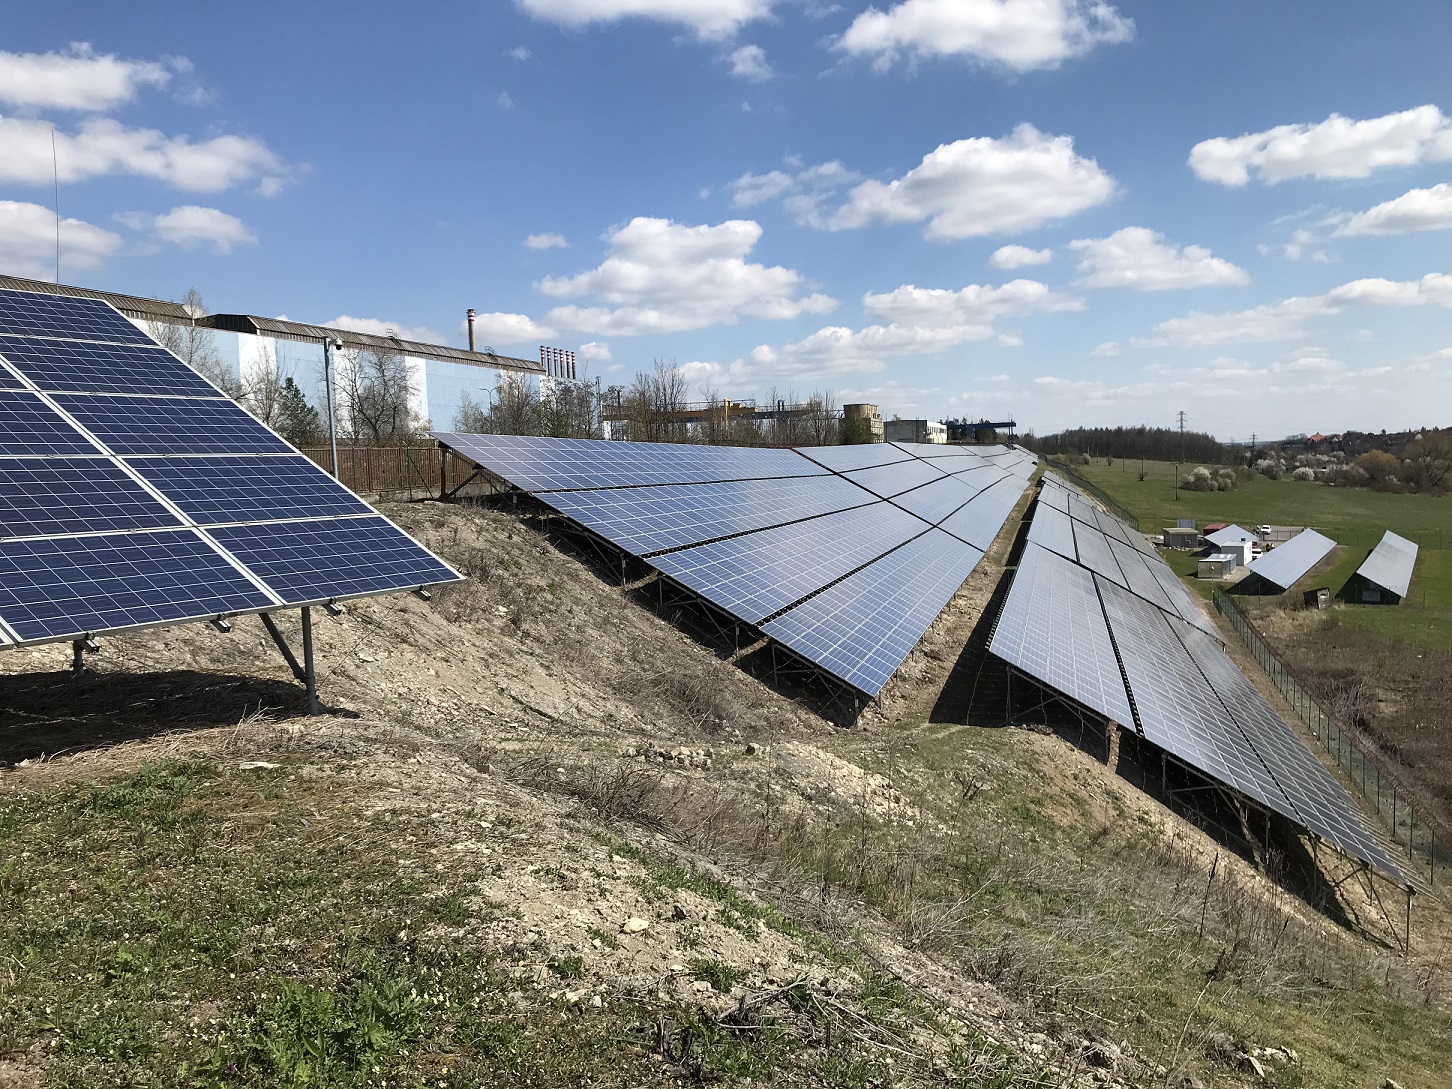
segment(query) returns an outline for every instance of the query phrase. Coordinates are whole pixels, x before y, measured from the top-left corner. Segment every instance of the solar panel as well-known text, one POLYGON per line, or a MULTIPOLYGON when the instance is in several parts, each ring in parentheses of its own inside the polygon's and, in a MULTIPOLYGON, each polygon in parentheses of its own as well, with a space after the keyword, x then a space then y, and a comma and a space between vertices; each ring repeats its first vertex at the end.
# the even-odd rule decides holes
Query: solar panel
POLYGON ((886 502, 655 556, 650 562, 660 570, 740 618, 754 624, 926 531, 928 527, 920 520, 886 502))
POLYGON ((890 443, 864 443, 838 446, 806 447, 796 448, 801 455, 835 472, 843 472, 912 459, 912 455, 890 443))
POLYGON ((1069 499, 1068 493, 1061 488, 1053 487, 1047 487, 1040 490, 1038 500, 1041 505, 1045 505, 1068 515, 1069 499))
POLYGON ((1029 529, 1028 540, 1071 560, 1077 560, 1077 553, 1072 522, 1070 518, 1053 508, 1041 506, 1035 510, 1029 529))
POLYGON ((975 451, 971 451, 963 447, 949 445, 945 443, 924 443, 895 441, 890 444, 916 457, 931 459, 944 457, 967 456, 981 456, 975 451))
POLYGON ((192 530, 139 532, 127 534, 0 541, 0 617, 21 642, 80 637, 86 634, 209 617, 249 609, 263 609, 277 604, 192 530))
POLYGON ((0 637, 11 642, 42 642, 347 596, 456 580, 460 577, 379 516, 327 521, 324 516, 374 512, 100 300, 0 291, 0 386, 0 429, 0 637), (236 534, 238 550, 255 550, 263 562, 296 543, 315 578, 289 580, 275 570, 275 594, 229 550, 194 525, 222 520, 268 521, 256 535, 236 534), (203 456, 277 451, 281 457, 203 456), (308 518, 306 523, 276 524, 290 515, 308 518), (52 392, 32 393, 26 382, 52 392), (298 526, 314 528, 305 541, 298 526))
POLYGON ((1023 482, 1007 476, 985 489, 940 523, 941 528, 976 548, 986 552, 993 544, 1024 489, 1023 482))
POLYGON ((1128 588, 1128 582, 1110 547, 1110 539, 1098 530, 1082 523, 1071 521, 1080 564, 1092 571, 1108 578, 1120 585, 1128 588))
POLYGON ((1288 541, 1256 558, 1247 568, 1250 573, 1260 577, 1284 590, 1288 589, 1331 551, 1335 546, 1335 542, 1314 530, 1304 529, 1288 541))
POLYGON ((381 516, 218 527, 207 531, 286 601, 293 604, 319 603, 338 598, 373 594, 458 580, 453 571, 381 516))
POLYGON ((292 453, 294 449, 232 401, 219 396, 208 399, 98 395, 94 394, 57 394, 52 399, 87 430, 118 455, 233 453, 292 453))
POLYGON ((1163 561, 1156 559, 1149 559, 1146 565, 1174 607, 1174 612, 1182 619, 1213 636, 1219 639, 1219 632, 1196 604, 1189 591, 1181 580, 1163 561))
POLYGON ((183 395, 215 397, 219 392, 197 373, 163 348, 153 345, 114 345, 14 337, 0 339, 0 355, 42 391, 87 391, 91 392, 183 395))
POLYGON ((1311 752, 1216 642, 1197 630, 1185 627, 1180 633, 1185 646, 1226 707, 1249 744, 1290 803, 1291 811, 1279 810, 1341 848, 1399 878, 1401 872, 1368 828, 1357 802, 1311 752))
POLYGON ((762 631, 870 696, 880 691, 974 568, 983 554, 939 530, 931 530, 764 625, 762 631))
POLYGON ((232 456, 134 457, 126 462, 189 517, 201 525, 372 513, 372 509, 304 456, 232 456))
POLYGON ((941 477, 935 481, 895 496, 893 502, 928 522, 935 525, 971 500, 978 493, 955 477, 941 477))
POLYGON ((37 395, 29 392, 0 390, 0 455, 41 455, 96 454, 102 452, 37 395))
POLYGON ((1368 581, 1390 591, 1398 597, 1404 597, 1407 593, 1419 549, 1416 543, 1387 530, 1378 545, 1358 569, 1356 573, 1368 581))
POLYGON ((549 504, 627 551, 640 556, 874 503, 874 496, 834 475, 820 476, 619 489, 557 492, 549 494, 549 504))
POLYGON ((875 467, 844 473, 844 477, 882 498, 889 498, 932 481, 944 479, 941 472, 925 461, 915 459, 905 462, 875 467))
POLYGON ((0 289, 0 335, 55 337, 82 340, 151 345, 155 343, 135 325, 108 304, 100 300, 0 289))
POLYGON ((1070 514, 1075 518, 1088 524, 1097 526, 1097 521, 1095 517, 1096 510, 1092 505, 1077 494, 1071 493, 1069 500, 1070 514))
POLYGON ((957 463, 939 463, 939 467, 951 468, 956 470, 953 475, 956 479, 972 488, 975 492, 980 491, 1001 480, 1008 479, 1010 475, 996 466, 974 458, 968 468, 957 469, 957 463))
POLYGON ((182 522, 109 458, 97 456, 54 458, 0 458, 0 539, 181 526, 182 522))
POLYGON ((1116 541, 1109 541, 1110 548, 1119 564, 1121 572, 1125 577, 1125 583, 1132 592, 1172 615, 1178 615, 1178 611, 1151 570, 1147 559, 1129 546, 1116 541))
POLYGON ((639 442, 606 442, 602 440, 480 435, 430 432, 432 437, 474 463, 480 465, 525 491, 541 493, 560 490, 611 488, 826 474, 824 469, 790 450, 639 442))
POLYGON ((1112 539, 1117 539, 1125 543, 1132 543, 1129 538, 1131 530, 1117 518, 1102 511, 1095 510, 1095 523, 1102 534, 1112 539))
POLYGON ((1017 568, 990 644, 991 653, 1111 721, 1133 726, 1134 719, 1091 573, 1036 545, 1028 544, 1017 568))

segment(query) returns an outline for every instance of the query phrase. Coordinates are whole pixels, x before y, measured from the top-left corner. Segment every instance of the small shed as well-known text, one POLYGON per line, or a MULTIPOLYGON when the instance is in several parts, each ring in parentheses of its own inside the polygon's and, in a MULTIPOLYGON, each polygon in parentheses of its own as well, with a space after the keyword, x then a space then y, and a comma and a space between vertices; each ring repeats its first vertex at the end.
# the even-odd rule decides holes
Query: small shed
POLYGON ((1200 538, 1198 532, 1192 528, 1166 527, 1163 531, 1163 542, 1166 548, 1194 548, 1198 546, 1200 538))
POLYGON ((1231 577, 1239 564, 1235 555, 1223 552, 1218 552, 1208 556, 1199 558, 1197 577, 1204 579, 1225 579, 1231 577))
POLYGON ((1253 542, 1247 539, 1243 539, 1216 545, 1215 554, 1227 556, 1234 560, 1236 566, 1247 566, 1254 560, 1253 542))

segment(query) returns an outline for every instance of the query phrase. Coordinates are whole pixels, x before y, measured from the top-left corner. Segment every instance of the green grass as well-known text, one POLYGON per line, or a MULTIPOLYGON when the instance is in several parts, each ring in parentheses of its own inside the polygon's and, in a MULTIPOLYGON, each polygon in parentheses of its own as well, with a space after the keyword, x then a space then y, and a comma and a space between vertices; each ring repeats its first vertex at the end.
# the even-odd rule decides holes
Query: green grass
POLYGON ((1117 460, 1110 465, 1100 460, 1076 470, 1133 513, 1146 533, 1175 525, 1177 518, 1194 518, 1201 528, 1208 521, 1233 522, 1249 528, 1259 524, 1312 526, 1343 546, 1304 585, 1327 585, 1337 594, 1388 529, 1417 542, 1421 551, 1408 594, 1400 607, 1348 605, 1341 612, 1342 622, 1390 641, 1439 648, 1452 647, 1452 500, 1415 494, 1392 494, 1257 476, 1233 492, 1181 492, 1175 499, 1173 463, 1148 462, 1145 481, 1139 480, 1140 462, 1117 460))

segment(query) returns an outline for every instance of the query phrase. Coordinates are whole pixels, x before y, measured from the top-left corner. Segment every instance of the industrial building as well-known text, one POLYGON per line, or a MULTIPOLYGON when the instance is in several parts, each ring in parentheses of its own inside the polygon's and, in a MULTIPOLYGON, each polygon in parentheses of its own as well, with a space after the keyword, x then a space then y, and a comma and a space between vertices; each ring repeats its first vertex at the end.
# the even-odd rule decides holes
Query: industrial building
POLYGON ((948 436, 947 425, 941 422, 923 419, 919 420, 895 419, 883 422, 885 441, 894 442, 908 442, 930 444, 946 444, 948 436))

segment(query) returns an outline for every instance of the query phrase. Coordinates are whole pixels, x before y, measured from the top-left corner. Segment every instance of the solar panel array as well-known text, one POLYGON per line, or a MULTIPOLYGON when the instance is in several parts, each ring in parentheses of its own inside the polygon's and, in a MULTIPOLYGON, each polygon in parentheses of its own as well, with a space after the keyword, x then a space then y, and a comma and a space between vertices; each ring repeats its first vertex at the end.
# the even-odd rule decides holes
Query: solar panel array
POLYGON ((1136 531, 1093 508, 1076 490, 1047 475, 1032 517, 1029 537, 989 645, 994 655, 1102 718, 1123 725, 1195 769, 1399 879, 1402 875, 1385 848, 1368 828, 1354 799, 1319 761, 1227 655, 1213 627, 1166 564, 1132 546, 1136 531), (1063 551, 1063 507, 1075 512, 1071 522, 1077 553, 1063 551), (1041 518, 1055 528, 1035 534, 1041 518), (1105 533, 1116 522, 1118 534, 1105 533))
POLYGON ((1398 597, 1404 597, 1407 593, 1418 553, 1418 544, 1388 530, 1376 547, 1355 573, 1369 582, 1390 591, 1398 597))
POLYGON ((348 491, 114 309, 101 301, 0 289, 0 644, 36 643, 401 590, 457 580, 460 576, 348 491))
POLYGON ((1036 468, 1035 456, 1014 448, 879 443, 787 450, 434 433, 443 446, 574 520, 869 697, 881 690, 992 544, 1036 468))
POLYGON ((1247 569, 1252 575, 1260 577, 1283 590, 1288 589, 1329 553, 1336 546, 1336 542, 1312 529, 1304 529, 1288 541, 1265 553, 1250 564, 1247 569))

